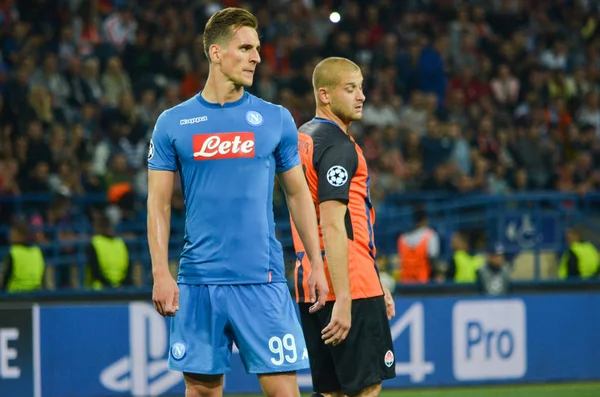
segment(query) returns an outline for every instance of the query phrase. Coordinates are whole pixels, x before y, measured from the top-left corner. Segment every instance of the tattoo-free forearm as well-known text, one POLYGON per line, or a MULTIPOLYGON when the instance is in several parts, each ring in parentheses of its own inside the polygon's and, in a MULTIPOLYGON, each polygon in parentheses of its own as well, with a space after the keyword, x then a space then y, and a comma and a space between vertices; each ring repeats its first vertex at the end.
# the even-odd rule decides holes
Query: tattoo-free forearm
POLYGON ((294 194, 287 197, 288 208, 293 221, 307 253, 309 260, 313 264, 322 262, 314 260, 321 255, 320 242, 318 232, 318 227, 315 208, 308 187, 306 189, 302 189, 294 194))
POLYGON ((149 247, 152 263, 152 271, 153 275, 161 274, 169 271, 168 264, 168 250, 170 231, 171 205, 166 203, 160 204, 149 198, 148 203, 148 239, 149 247))
POLYGON ((351 295, 348 262, 348 244, 347 233, 343 222, 322 225, 322 229, 326 255, 326 260, 334 291, 336 296, 336 300, 351 300, 351 295))

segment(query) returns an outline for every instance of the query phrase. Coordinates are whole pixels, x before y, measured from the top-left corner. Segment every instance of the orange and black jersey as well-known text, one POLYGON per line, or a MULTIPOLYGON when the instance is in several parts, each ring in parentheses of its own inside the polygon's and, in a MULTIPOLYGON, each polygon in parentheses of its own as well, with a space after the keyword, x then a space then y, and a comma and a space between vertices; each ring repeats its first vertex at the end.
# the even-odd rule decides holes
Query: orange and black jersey
MULTIPOLYGON (((345 219, 348 241, 348 262, 352 299, 361 299, 383 295, 375 260, 376 250, 373 237, 373 229, 375 214, 370 200, 369 187, 370 181, 367 165, 362 151, 352 137, 343 132, 338 125, 328 119, 314 118, 299 129, 299 151, 303 167, 319 219, 319 204, 329 200, 336 200, 348 205, 345 219)), ((298 302, 305 302, 309 300, 308 289, 308 276, 310 272, 310 263, 296 229, 292 221, 292 232, 297 257, 295 273, 296 295, 298 302)), ((330 291, 328 300, 336 300, 327 265, 325 260, 326 273, 330 291)), ((319 226, 321 249, 325 255, 322 232, 319 226)))

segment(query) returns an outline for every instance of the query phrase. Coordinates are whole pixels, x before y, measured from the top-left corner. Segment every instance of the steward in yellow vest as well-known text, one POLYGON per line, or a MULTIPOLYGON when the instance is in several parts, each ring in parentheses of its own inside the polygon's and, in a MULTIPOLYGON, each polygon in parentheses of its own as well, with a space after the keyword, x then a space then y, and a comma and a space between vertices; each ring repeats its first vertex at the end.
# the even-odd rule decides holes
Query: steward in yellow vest
POLYGON ((86 251, 88 262, 88 267, 86 277, 87 283, 87 287, 92 289, 113 288, 119 287, 131 284, 131 269, 128 249, 123 239, 115 235, 110 225, 110 221, 105 217, 101 217, 96 223, 96 234, 91 238, 91 243, 86 251))
POLYGON ((479 256, 473 256, 468 253, 469 247, 467 237, 464 233, 458 232, 452 236, 451 244, 453 252, 453 256, 449 263, 449 264, 446 274, 446 280, 458 283, 474 283, 477 279, 477 271, 485 262, 483 258, 479 256))
POLYGON ((590 242, 582 242, 582 235, 578 230, 572 229, 567 229, 567 241, 569 245, 569 250, 563 256, 559 265, 558 274, 559 279, 576 278, 586 279, 592 277, 597 276, 600 264, 600 256, 597 249, 590 242))
POLYGON ((30 236, 28 224, 25 222, 17 222, 11 227, 10 234, 10 238, 11 244, 3 265, 0 269, 0 288, 10 293, 35 291, 43 288, 45 271, 45 264, 42 252, 39 246, 30 244, 30 236))

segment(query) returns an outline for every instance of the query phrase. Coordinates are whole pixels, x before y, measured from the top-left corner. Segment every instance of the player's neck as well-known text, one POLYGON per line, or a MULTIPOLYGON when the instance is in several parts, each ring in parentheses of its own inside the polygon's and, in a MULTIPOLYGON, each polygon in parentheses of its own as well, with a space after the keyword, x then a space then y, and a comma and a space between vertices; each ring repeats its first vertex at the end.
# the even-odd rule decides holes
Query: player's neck
POLYGON ((337 124, 344 133, 348 134, 349 123, 345 122, 334 113, 328 108, 322 107, 317 107, 316 113, 316 117, 327 119, 337 124))
POLYGON ((220 74, 215 74, 209 73, 206 84, 201 94, 202 98, 208 102, 223 105, 228 102, 234 102, 240 99, 244 94, 244 88, 241 86, 237 86, 230 81, 226 80, 224 76, 220 74))

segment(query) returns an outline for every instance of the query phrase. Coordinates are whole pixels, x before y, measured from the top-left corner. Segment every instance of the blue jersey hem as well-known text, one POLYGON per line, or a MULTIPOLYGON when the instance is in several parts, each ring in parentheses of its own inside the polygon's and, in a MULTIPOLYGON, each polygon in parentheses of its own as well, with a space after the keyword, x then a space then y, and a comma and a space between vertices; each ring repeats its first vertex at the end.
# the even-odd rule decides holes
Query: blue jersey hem
POLYGON ((243 279, 207 279, 203 277, 187 276, 185 277, 181 276, 177 276, 177 284, 198 285, 261 285, 281 283, 287 283, 287 279, 284 277, 278 278, 273 278, 269 283, 267 275, 265 278, 251 280, 243 279))
POLYGON ((276 168, 276 172, 279 173, 285 172, 290 170, 295 167, 301 164, 301 162, 299 158, 297 161, 296 161, 292 164, 286 167, 276 168))
POLYGON ((231 368, 226 369, 212 370, 200 370, 196 368, 186 368, 173 366, 170 364, 168 364, 168 369, 179 372, 186 373, 190 373, 204 375, 225 375, 231 373, 231 368))
POLYGON ((163 167, 152 165, 148 165, 148 169, 152 170, 163 171, 167 171, 176 172, 179 170, 176 168, 163 167))
POLYGON ((255 374, 259 375, 264 374, 278 373, 293 372, 311 368, 309 363, 304 364, 300 363, 295 365, 289 365, 284 367, 257 369, 253 368, 247 371, 248 374, 255 374))

